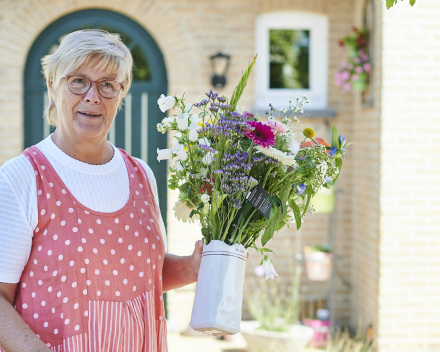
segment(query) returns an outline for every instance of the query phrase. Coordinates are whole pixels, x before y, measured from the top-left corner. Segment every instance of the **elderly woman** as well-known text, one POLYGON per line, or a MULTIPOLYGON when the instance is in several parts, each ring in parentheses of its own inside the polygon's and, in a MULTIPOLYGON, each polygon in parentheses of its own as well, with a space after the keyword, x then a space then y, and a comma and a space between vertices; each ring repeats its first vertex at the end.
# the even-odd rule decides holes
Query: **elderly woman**
POLYGON ((202 242, 198 241, 192 256, 182 257, 166 254, 165 230, 159 209, 155 178, 146 163, 115 147, 106 140, 118 108, 131 85, 132 58, 130 52, 117 35, 95 30, 82 30, 66 35, 56 52, 43 58, 42 63, 50 100, 46 113, 50 124, 58 127, 52 135, 2 166, 0 173, 0 347, 5 351, 167 351, 163 292, 196 281, 201 258, 202 242))

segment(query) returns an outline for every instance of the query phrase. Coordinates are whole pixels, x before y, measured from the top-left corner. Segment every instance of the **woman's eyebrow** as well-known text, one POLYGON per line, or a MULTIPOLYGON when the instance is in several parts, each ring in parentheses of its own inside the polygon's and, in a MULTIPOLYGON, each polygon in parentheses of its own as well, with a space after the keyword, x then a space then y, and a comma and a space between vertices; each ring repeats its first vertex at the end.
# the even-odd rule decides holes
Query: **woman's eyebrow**
MULTIPOLYGON (((113 75, 109 76, 105 76, 98 79, 97 81, 104 80, 114 80, 116 79, 116 75, 113 75)), ((79 75, 77 76, 82 76, 90 80, 93 80, 88 76, 80 72, 74 72, 70 74, 70 76, 74 76, 79 75)))

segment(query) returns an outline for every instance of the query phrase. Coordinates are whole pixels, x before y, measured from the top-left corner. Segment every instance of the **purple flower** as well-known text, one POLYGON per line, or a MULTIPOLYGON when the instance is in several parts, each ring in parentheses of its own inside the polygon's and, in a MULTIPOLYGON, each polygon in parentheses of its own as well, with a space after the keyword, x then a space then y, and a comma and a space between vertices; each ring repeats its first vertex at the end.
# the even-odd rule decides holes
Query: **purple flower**
POLYGON ((332 147, 329 152, 329 156, 333 157, 333 155, 334 157, 337 151, 337 148, 336 147, 332 147))
POLYGON ((296 193, 298 194, 301 194, 305 191, 306 187, 306 185, 302 184, 298 186, 297 187, 296 193))
POLYGON ((251 119, 255 117, 254 116, 252 113, 245 111, 244 111, 242 115, 243 117, 247 119, 251 119))

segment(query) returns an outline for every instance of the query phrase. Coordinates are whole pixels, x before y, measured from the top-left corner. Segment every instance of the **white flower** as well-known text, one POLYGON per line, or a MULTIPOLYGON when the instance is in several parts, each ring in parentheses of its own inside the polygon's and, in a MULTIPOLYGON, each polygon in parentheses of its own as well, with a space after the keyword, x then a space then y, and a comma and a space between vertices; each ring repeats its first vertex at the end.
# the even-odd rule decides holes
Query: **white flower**
POLYGON ((214 156, 215 153, 212 152, 208 152, 202 159, 202 163, 206 165, 210 165, 212 163, 214 156))
POLYGON ((200 127, 199 123, 203 122, 202 121, 202 119, 199 119, 199 116, 195 114, 191 114, 190 119, 190 128, 193 129, 200 129, 200 127))
POLYGON ((273 147, 265 148, 261 146, 257 146, 256 149, 262 153, 279 161, 284 165, 291 166, 296 166, 295 156, 293 155, 288 156, 287 154, 273 147))
POLYGON ((179 199, 175 204, 173 208, 174 209, 176 218, 184 222, 194 223, 196 219, 197 220, 201 218, 198 214, 194 214, 191 218, 189 216, 192 210, 192 209, 187 206, 185 202, 183 202, 179 199))
POLYGON ((183 150, 180 150, 176 153, 176 157, 181 160, 184 161, 188 158, 188 155, 186 151, 182 149, 183 150))
POLYGON ((206 137, 202 137, 204 138, 201 138, 198 140, 198 144, 203 145, 211 146, 209 145, 211 145, 209 141, 206 137))
POLYGON ((170 149, 165 149, 159 150, 161 149, 157 148, 157 154, 158 152, 157 161, 164 160, 172 158, 172 150, 170 149))
POLYGON ((195 142, 198 140, 198 135, 197 130, 199 129, 190 129, 189 135, 189 139, 190 141, 195 142))
POLYGON ((162 120, 162 124, 166 126, 166 127, 170 127, 171 123, 172 123, 176 120, 175 119, 174 117, 166 117, 162 120))
POLYGON ((271 114, 267 116, 267 120, 275 120, 275 117, 271 114))
POLYGON ((177 123, 179 130, 183 131, 188 129, 189 119, 189 114, 187 113, 178 113, 176 117, 177 119, 177 123))
POLYGON ((206 168, 201 168, 200 171, 201 176, 204 178, 208 177, 207 176, 208 169, 206 168))
POLYGON ((177 144, 178 143, 180 142, 176 139, 178 138, 181 138, 182 137, 182 133, 181 132, 177 132, 174 137, 172 141, 172 144, 173 146, 177 144))
POLYGON ((194 104, 189 103, 185 103, 184 112, 190 112, 193 105, 194 104))
POLYGON ((259 265, 254 268, 254 273, 258 276, 263 276, 265 272, 264 267, 261 265, 259 265))
POLYGON ((165 97, 163 93, 158 100, 157 102, 161 111, 164 112, 168 110, 169 109, 173 108, 176 102, 176 100, 174 96, 169 96, 165 97))
POLYGON ((175 163, 176 171, 179 172, 177 171, 182 171, 184 169, 182 165, 180 160, 177 160, 175 163))
POLYGON ((183 144, 182 146, 181 144, 177 142, 178 143, 176 143, 172 146, 171 150, 173 154, 178 154, 176 153, 182 150, 184 150, 183 144))
POLYGON ((206 193, 202 195, 201 198, 201 199, 203 203, 207 203, 208 202, 210 198, 208 194, 207 195, 206 193))
POLYGON ((282 113, 287 113, 287 109, 286 108, 282 108, 278 110, 282 113))
POLYGON ((288 149, 293 153, 291 154, 296 155, 300 149, 300 143, 298 141, 294 140, 293 140, 289 148, 288 149))
POLYGON ((266 274, 266 281, 269 277, 273 280, 275 276, 279 276, 276 272, 270 259, 265 259, 263 262, 263 267, 266 274))

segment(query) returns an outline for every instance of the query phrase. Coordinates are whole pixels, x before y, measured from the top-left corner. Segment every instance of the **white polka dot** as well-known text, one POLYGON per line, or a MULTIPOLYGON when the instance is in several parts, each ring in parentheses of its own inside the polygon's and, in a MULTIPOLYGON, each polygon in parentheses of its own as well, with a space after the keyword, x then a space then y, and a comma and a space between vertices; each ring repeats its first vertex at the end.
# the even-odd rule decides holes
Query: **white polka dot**
POLYGON ((97 268, 95 271, 96 276, 97 275, 99 275, 99 270, 97 268))
POLYGON ((29 277, 33 277, 34 275, 33 271, 30 271, 29 275, 31 276, 29 277))
POLYGON ((75 263, 72 259, 69 264, 71 266, 73 266, 75 263))
POLYGON ((50 285, 48 288, 48 292, 52 292, 52 288, 50 285))
POLYGON ((33 316, 36 320, 38 318, 38 314, 36 313, 35 312, 33 316))
POLYGON ((156 248, 155 244, 152 244, 152 248, 155 249, 156 248))
POLYGON ((59 202, 58 200, 56 203, 57 206, 60 206, 61 204, 60 200, 59 202))
POLYGON ((123 264, 125 263, 125 259, 123 258, 121 258, 120 263, 123 264))
POLYGON ((66 194, 66 190, 64 189, 63 189, 60 191, 64 194, 66 194))
POLYGON ((148 202, 146 201, 144 201, 145 205, 148 205, 148 202))
POLYGON ((80 328, 80 326, 78 325, 75 326, 75 331, 78 331, 80 328))
POLYGON ((90 228, 88 231, 90 234, 93 234, 93 229, 90 228))
POLYGON ((63 314, 62 312, 60 316, 62 320, 63 318, 64 313, 63 314))
POLYGON ((96 255, 98 252, 99 251, 95 248, 94 247, 93 251, 96 255))
POLYGON ((97 224, 101 224, 101 220, 99 219, 96 220, 97 224))
POLYGON ((83 292, 84 295, 88 294, 87 293, 87 289, 84 289, 83 292))
POLYGON ((116 296, 120 296, 120 292, 118 291, 115 292, 116 296))
POLYGON ((49 186, 52 187, 53 187, 53 183, 51 182, 49 182, 49 186))
POLYGON ((68 325, 70 321, 69 319, 66 319, 64 323, 66 324, 64 325, 68 325))
POLYGON ((58 334, 58 329, 55 329, 54 332, 55 335, 58 334))
POLYGON ((36 227, 35 229, 35 233, 38 233, 39 231, 39 227, 36 227))
POLYGON ((55 308, 53 308, 51 309, 52 313, 55 313, 55 308))
POLYGON ((38 283, 40 286, 44 283, 43 282, 42 280, 39 280, 38 283))
POLYGON ((45 306, 46 304, 45 300, 44 302, 43 300, 41 303, 42 306, 45 306))
POLYGON ((119 223, 119 219, 117 218, 115 218, 115 223, 119 223))
POLYGON ((70 245, 70 240, 66 240, 65 243, 65 245, 70 245))
POLYGON ((113 273, 114 275, 118 275, 118 271, 116 270, 114 270, 113 273))
POLYGON ((85 212, 84 210, 85 214, 89 214, 89 213, 86 209, 85 212))
POLYGON ((45 230, 43 234, 45 237, 47 233, 47 230, 45 230))
POLYGON ((28 307, 29 306, 25 303, 22 305, 23 309, 27 309, 28 307))
POLYGON ((45 166, 43 165, 41 165, 41 169, 44 170, 45 170, 45 166))
MULTIPOLYGON (((42 191, 40 190, 38 190, 37 194, 40 195, 42 194, 42 191)), ((38 175, 38 173, 35 174, 38 175)))
POLYGON ((50 194, 48 192, 46 196, 47 198, 48 200, 50 198, 50 194))
POLYGON ((137 191, 134 192, 136 193, 134 194, 139 195, 139 192, 137 191))
POLYGON ((154 263, 153 268, 154 269, 156 269, 156 265, 154 263))
POLYGON ((163 319, 163 317, 161 316, 159 316, 159 320, 162 321, 163 319))
POLYGON ((142 188, 143 188, 143 184, 139 184, 139 187, 142 188))
POLYGON ((103 261, 104 265, 107 265, 108 263, 108 262, 105 258, 103 261))
POLYGON ((140 257, 142 254, 142 252, 140 251, 138 251, 137 255, 140 257))
POLYGON ((147 260, 147 263, 151 263, 149 262, 151 261, 149 257, 147 260))
POLYGON ((87 286, 91 285, 91 280, 86 280, 86 285, 89 285, 87 286))
POLYGON ((77 282, 73 282, 72 285, 73 289, 74 288, 77 286, 77 282))
POLYGON ((125 230, 129 230, 129 226, 127 224, 125 227, 125 230))
POLYGON ((151 217, 150 219, 150 222, 153 223, 154 223, 154 221, 151 217))
POLYGON ((58 257, 59 260, 62 260, 63 259, 63 255, 60 254, 58 257))
POLYGON ((153 283, 152 282, 151 278, 150 280, 149 278, 149 284, 153 283))
POLYGON ((61 221, 61 226, 65 226, 66 222, 67 221, 62 220, 64 221, 61 221))
POLYGON ((134 175, 132 174, 130 174, 131 178, 134 178, 134 175))
POLYGON ((136 237, 139 236, 139 232, 135 231, 137 232, 134 233, 136 237))
POLYGON ((78 230, 78 228, 77 227, 73 227, 72 231, 76 233, 78 230))
POLYGON ((134 266, 132 264, 130 267, 130 271, 133 271, 134 270, 134 266))
POLYGON ((147 243, 149 242, 147 237, 146 239, 145 237, 144 242, 147 243))
POLYGON ((54 278, 57 274, 57 270, 56 269, 53 273, 54 278))
POLYGON ((44 266, 44 271, 48 271, 48 266, 44 266))
POLYGON ((26 283, 23 283, 22 286, 24 289, 26 287, 26 283))
POLYGON ((57 240, 58 239, 58 235, 56 233, 53 237, 53 240, 57 240))
POLYGON ((134 218, 134 214, 132 213, 130 213, 130 217, 133 218, 134 218))
POLYGON ((80 218, 78 218, 78 224, 81 224, 82 222, 80 218))
POLYGON ((83 247, 79 246, 78 249, 79 252, 82 252, 83 251, 83 247))
POLYGON ((112 230, 109 230, 107 231, 110 236, 112 234, 112 230))
POLYGON ((139 277, 143 277, 144 276, 144 272, 140 272, 139 275, 139 277))
POLYGON ((161 295, 160 298, 161 302, 163 298, 162 297, 161 295))
POLYGON ((133 246, 131 245, 129 245, 128 248, 128 250, 132 250, 133 246))
POLYGON ((45 209, 42 209, 40 213, 42 215, 46 214, 45 213, 45 209))
POLYGON ((74 209, 73 208, 69 208, 68 211, 71 213, 73 213, 74 209))
POLYGON ((101 296, 101 291, 98 290, 97 292, 97 296, 101 296))
MULTIPOLYGON (((36 293, 34 292, 33 291, 31 295, 33 299, 34 298, 36 297, 36 293)), ((40 279, 40 281, 41 281, 41 280, 40 279)))
POLYGON ((151 227, 149 226, 146 227, 148 228, 146 229, 151 230, 151 227))
POLYGON ((48 325, 48 322, 44 322, 43 326, 46 327, 48 327, 49 323, 48 325))
POLYGON ((161 260, 161 255, 159 255, 159 260, 161 260))
POLYGON ((144 213, 145 213, 145 211, 142 207, 141 209, 141 212, 144 213))
POLYGON ((126 284, 129 282, 127 281, 129 280, 125 279, 123 280, 123 284, 127 285, 126 284))
POLYGON ((84 313, 84 317, 85 315, 87 318, 88 315, 88 311, 85 311, 84 313))
POLYGON ((88 258, 86 258, 85 261, 86 264, 90 264, 88 263, 90 262, 88 258))
POLYGON ((113 248, 111 251, 112 256, 113 255, 115 254, 115 250, 113 248))
POLYGON ((79 305, 80 304, 76 303, 74 305, 74 309, 78 309, 79 305))
POLYGON ((135 169, 133 170, 138 171, 138 168, 136 167, 133 168, 135 169))
POLYGON ((136 289, 136 286, 133 286, 133 291, 136 291, 137 287, 136 289))
POLYGON ((101 244, 105 244, 105 240, 103 239, 101 239, 100 242, 101 244))
POLYGON ((66 281, 66 276, 62 276, 61 281, 64 282, 66 281))
POLYGON ((83 237, 81 241, 83 242, 81 243, 86 243, 86 239, 84 238, 83 237))
POLYGON ((118 240, 119 243, 122 243, 123 241, 122 237, 121 239, 120 237, 118 240))
POLYGON ((81 273, 85 273, 86 271, 86 269, 85 268, 81 268, 80 271, 81 273))
POLYGON ((41 251, 42 250, 42 246, 41 245, 38 247, 38 251, 41 251))
POLYGON ((139 221, 139 222, 142 226, 142 221, 140 220, 139 221))
POLYGON ((56 215, 54 214, 56 213, 52 213, 51 215, 51 219, 54 219, 56 215))
POLYGON ((105 283, 105 285, 109 286, 110 285, 110 281, 108 280, 106 280, 105 283))

